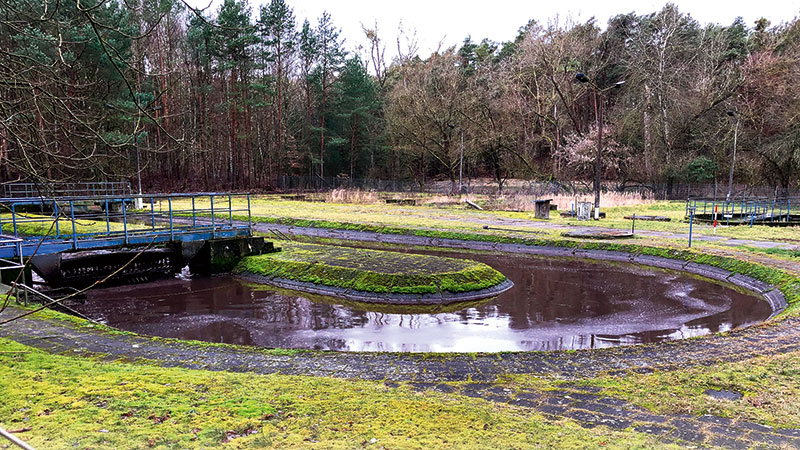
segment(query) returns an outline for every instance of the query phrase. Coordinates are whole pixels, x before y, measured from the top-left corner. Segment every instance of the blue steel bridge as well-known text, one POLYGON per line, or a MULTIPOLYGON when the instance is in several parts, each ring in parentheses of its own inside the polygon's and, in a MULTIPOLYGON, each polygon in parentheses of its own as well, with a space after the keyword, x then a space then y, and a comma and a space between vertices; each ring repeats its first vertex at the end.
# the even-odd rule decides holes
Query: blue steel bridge
POLYGON ((102 280, 118 283, 141 282, 172 275, 187 265, 193 273, 207 274, 228 271, 244 256, 275 251, 271 242, 252 236, 250 194, 212 193, 127 195, 93 195, 53 197, 21 197, 0 198, 0 283, 10 284, 22 270, 22 283, 30 281, 30 269, 36 272, 51 287, 68 286, 72 287, 87 286, 102 280))
POLYGON ((250 215, 250 195, 229 193, 194 193, 188 194, 110 195, 43 198, 0 198, 0 224, 2 228, 0 239, 0 258, 8 260, 36 255, 44 255, 69 251, 109 249, 173 242, 206 241, 212 239, 251 236, 250 215), (237 219, 247 218, 247 225, 242 225, 237 219))
POLYGON ((43 197, 69 197, 110 195, 121 196, 133 194, 130 185, 127 181, 74 182, 37 183, 14 181, 0 184, 0 198, 5 199, 15 198, 16 199, 27 199, 43 197))

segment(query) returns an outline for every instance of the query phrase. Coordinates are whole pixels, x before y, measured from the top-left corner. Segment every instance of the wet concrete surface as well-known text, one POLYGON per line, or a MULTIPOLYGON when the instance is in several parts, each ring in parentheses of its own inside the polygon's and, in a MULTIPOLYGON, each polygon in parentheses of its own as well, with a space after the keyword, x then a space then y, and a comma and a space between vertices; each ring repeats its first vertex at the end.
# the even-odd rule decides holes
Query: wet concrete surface
MULTIPOLYGON (((149 335, 270 347, 357 351, 445 352, 481 352, 582 349, 664 341, 729 330, 762 321, 772 313, 767 302, 754 296, 740 293, 728 287, 681 273, 647 269, 636 265, 596 263, 579 260, 546 259, 523 256, 469 254, 469 258, 486 263, 499 270, 515 283, 514 288, 485 303, 449 312, 414 314, 370 311, 367 305, 350 306, 311 301, 306 294, 275 290, 268 287, 254 289, 236 278, 227 276, 207 278, 177 279, 91 291, 86 304, 71 305, 88 316, 97 318, 114 327, 149 335)), ((463 253, 435 252, 442 256, 465 257, 463 253)))

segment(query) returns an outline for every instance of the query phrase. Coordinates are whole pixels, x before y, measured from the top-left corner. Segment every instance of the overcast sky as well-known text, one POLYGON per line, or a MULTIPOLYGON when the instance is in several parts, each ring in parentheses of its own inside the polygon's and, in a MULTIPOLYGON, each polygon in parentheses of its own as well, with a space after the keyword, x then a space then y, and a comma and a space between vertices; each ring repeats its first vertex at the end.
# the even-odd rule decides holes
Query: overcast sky
MULTIPOLYGON (((359 45, 366 44, 360 24, 371 26, 377 21, 382 39, 386 44, 388 60, 396 53, 396 41, 400 22, 408 33, 416 32, 420 56, 426 57, 442 43, 442 48, 460 44, 470 34, 475 42, 485 38, 500 42, 514 39, 519 28, 532 19, 545 23, 559 17, 562 22, 569 17, 582 22, 594 16, 603 28, 609 18, 617 14, 632 12, 644 14, 660 10, 666 2, 647 0, 526 0, 451 1, 433 0, 286 0, 293 8, 299 25, 306 17, 314 26, 323 11, 329 11, 336 26, 340 27, 348 49, 352 51, 359 45)), ((789 0, 780 1, 772 0, 673 0, 674 4, 702 23, 729 24, 740 15, 750 27, 759 17, 765 17, 775 24, 788 21, 800 14, 800 2, 789 0)), ((255 16, 260 4, 270 0, 250 0, 255 16)), ((190 4, 206 6, 209 0, 190 0, 190 4)), ((214 15, 222 0, 214 0, 214 15)))

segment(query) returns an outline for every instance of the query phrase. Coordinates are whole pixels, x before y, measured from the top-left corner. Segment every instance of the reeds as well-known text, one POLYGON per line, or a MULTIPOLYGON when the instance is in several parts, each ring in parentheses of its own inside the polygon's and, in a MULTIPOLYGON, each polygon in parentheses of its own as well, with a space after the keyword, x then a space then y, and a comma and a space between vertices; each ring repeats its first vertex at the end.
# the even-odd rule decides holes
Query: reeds
POLYGON ((365 204, 372 204, 378 202, 380 199, 377 193, 373 191, 369 191, 358 189, 349 189, 342 188, 329 191, 324 194, 324 200, 328 203, 342 203, 365 204))
MULTIPOLYGON (((535 207, 534 201, 541 199, 551 199, 553 204, 556 204, 559 210, 569 210, 571 202, 593 202, 595 197, 591 194, 573 195, 543 195, 537 196, 526 194, 481 195, 476 194, 419 196, 419 194, 392 194, 366 190, 341 188, 332 190, 322 194, 324 201, 330 203, 369 204, 382 203, 387 198, 417 198, 417 205, 444 206, 463 205, 467 199, 490 210, 513 211, 533 211, 535 207)), ((649 204, 656 201, 652 193, 614 192, 603 192, 601 196, 600 208, 649 204)))

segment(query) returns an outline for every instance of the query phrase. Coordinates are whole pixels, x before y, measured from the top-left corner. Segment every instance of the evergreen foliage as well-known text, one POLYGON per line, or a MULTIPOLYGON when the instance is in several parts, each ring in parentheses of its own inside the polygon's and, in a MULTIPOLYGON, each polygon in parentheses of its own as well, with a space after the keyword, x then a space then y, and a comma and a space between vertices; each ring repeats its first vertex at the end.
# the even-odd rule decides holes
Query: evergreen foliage
POLYGON ((569 182, 591 180, 586 158, 601 129, 610 159, 602 164, 604 180, 654 185, 686 181, 700 182, 723 176, 729 167, 735 133, 739 150, 734 176, 739 183, 778 185, 786 191, 799 186, 798 116, 800 97, 791 82, 800 76, 800 22, 796 19, 774 25, 763 19, 749 25, 739 18, 728 24, 701 24, 670 3, 654 13, 615 15, 604 29, 593 20, 545 25, 531 19, 510 43, 467 37, 457 46, 421 56, 411 38, 393 61, 387 61, 378 25, 364 29, 366 46, 345 41, 329 13, 313 20, 297 18, 286 0, 271 0, 254 11, 248 0, 225 0, 213 10, 194 10, 175 0, 136 0, 128 2, 71 2, 6 0, 0 8, 0 179, 63 180, 133 179, 136 143, 142 154, 142 174, 146 190, 245 188, 273 189, 283 175, 312 176, 319 187, 325 187, 324 177, 414 179, 423 187, 432 180, 449 180, 455 190, 460 171, 465 178, 491 177, 501 190, 508 177, 569 182), (582 72, 592 83, 575 83, 575 72, 582 72), (625 80, 622 89, 606 89, 625 80), (736 121, 725 113, 736 110, 736 121))

